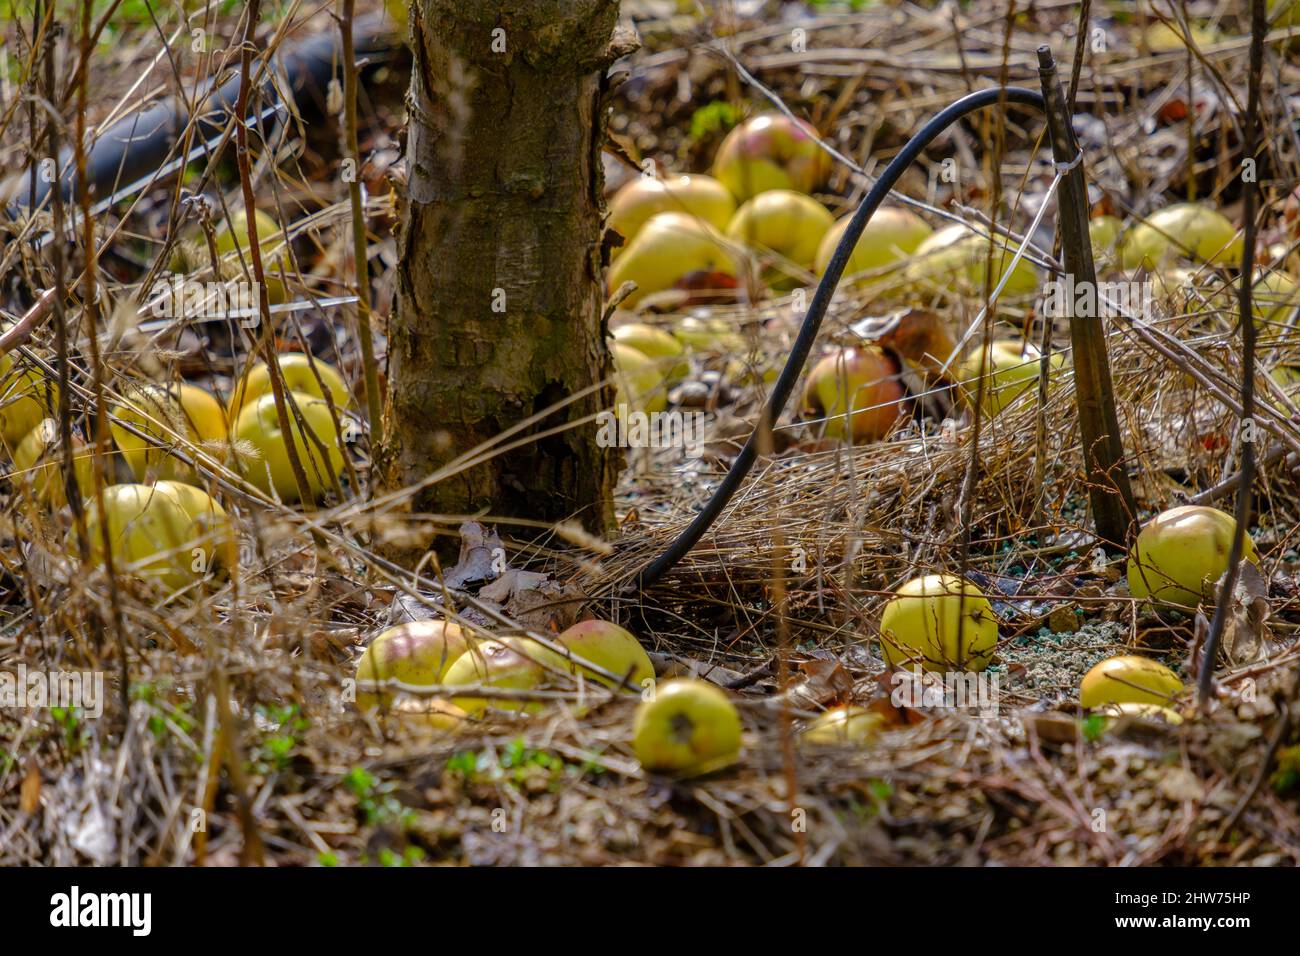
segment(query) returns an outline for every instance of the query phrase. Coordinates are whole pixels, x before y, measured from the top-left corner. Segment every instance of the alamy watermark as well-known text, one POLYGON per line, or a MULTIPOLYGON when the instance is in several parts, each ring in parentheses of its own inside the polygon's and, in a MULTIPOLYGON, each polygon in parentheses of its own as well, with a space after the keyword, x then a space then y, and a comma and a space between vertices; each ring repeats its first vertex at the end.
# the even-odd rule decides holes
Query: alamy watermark
POLYGON ((259 282, 240 279, 221 281, 197 281, 174 275, 169 279, 157 281, 152 287, 150 297, 145 307, 156 318, 236 318, 247 327, 253 327, 260 321, 259 300, 259 282))
POLYGON ((964 671, 951 672, 899 671, 892 675, 891 703, 895 706, 916 710, 959 710, 972 711, 982 718, 995 718, 998 714, 1000 691, 1000 678, 997 673, 964 671))
POLYGON ((1151 281, 1075 281, 1073 274, 1067 274, 1059 279, 1051 279, 1044 285, 1042 303, 1043 316, 1050 319, 1075 317, 1080 318, 1115 318, 1125 314, 1146 318, 1151 316, 1154 302, 1154 294, 1151 281))
POLYGON ((648 412, 631 409, 621 402, 614 410, 604 410, 597 415, 597 445, 603 448, 683 448, 690 456, 698 456, 704 443, 707 415, 702 412, 682 412, 678 411, 648 412))
POLYGON ((96 719, 103 715, 104 699, 104 674, 99 671, 51 671, 29 670, 25 663, 19 663, 15 672, 0 671, 0 710, 21 709, 43 709, 52 708, 79 709, 86 718, 96 719))

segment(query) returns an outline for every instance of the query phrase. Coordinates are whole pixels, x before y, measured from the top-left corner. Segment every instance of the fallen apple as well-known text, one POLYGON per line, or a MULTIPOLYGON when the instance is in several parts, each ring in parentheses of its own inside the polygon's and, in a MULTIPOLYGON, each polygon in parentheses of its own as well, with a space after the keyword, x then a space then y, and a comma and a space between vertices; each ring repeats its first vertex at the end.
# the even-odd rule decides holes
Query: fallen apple
POLYGON ((1103 215, 1089 220, 1089 237, 1094 257, 1100 263, 1107 263, 1117 258, 1119 254, 1118 244, 1124 226, 1116 216, 1103 215))
POLYGON ((1153 703, 1129 702, 1104 704, 1094 712, 1105 718, 1105 730, 1109 728, 1122 719, 1133 718, 1161 722, 1174 726, 1181 725, 1184 721, 1182 716, 1176 711, 1168 707, 1153 703))
POLYGON ((104 514, 106 518, 101 515, 96 496, 87 498, 86 527, 92 560, 102 564, 105 555, 101 528, 106 524, 116 572, 130 574, 173 591, 189 586, 201 576, 202 570, 196 568, 191 551, 195 545, 190 517, 172 495, 144 484, 119 484, 103 489, 104 514))
MULTIPOLYGON (((1279 337, 1300 326, 1300 321, 1294 318, 1300 303, 1300 285, 1289 275, 1280 271, 1271 271, 1261 276, 1252 287, 1252 312, 1256 324, 1264 334, 1279 337)), ((1238 286, 1234 284, 1230 294, 1235 301, 1238 286)))
POLYGON ((36 369, 26 365, 16 366, 12 353, 0 354, 0 437, 9 453, 45 418, 59 413, 59 394, 57 384, 36 369))
POLYGON ((714 160, 713 174, 741 202, 768 190, 787 189, 810 193, 825 183, 831 171, 831 157, 819 146, 814 129, 806 123, 777 112, 764 112, 744 121, 729 132, 720 146, 714 160))
MULTIPOLYGON (((441 682, 447 686, 477 686, 504 689, 533 690, 545 681, 546 672, 541 661, 548 659, 549 650, 534 641, 520 638, 507 638, 497 641, 484 641, 465 651, 446 669, 441 682)), ((452 699, 452 703, 471 717, 479 717, 489 708, 511 712, 536 713, 542 709, 542 702, 492 698, 459 696, 452 699)))
MULTIPOLYGON (((231 451, 235 466, 250 482, 268 494, 273 491, 283 502, 292 503, 301 499, 284 436, 281 431, 273 394, 268 394, 246 404, 239 412, 231 430, 231 451)), ((324 399, 301 393, 290 392, 286 397, 286 407, 292 440, 312 495, 318 498, 342 471, 345 463, 344 451, 328 405, 324 399), (305 441, 302 428, 290 402, 296 402, 299 411, 313 439, 305 441)))
POLYGON ((409 0, 384 0, 384 8, 386 13, 393 21, 395 25, 404 31, 408 23, 408 4, 409 0))
POLYGON ((724 229, 735 211, 736 205, 734 197, 722 183, 710 176, 687 174, 660 179, 652 176, 638 176, 626 183, 612 198, 609 209, 609 226, 625 238, 625 245, 613 249, 612 256, 617 257, 637 235, 648 220, 663 212, 675 212, 685 214, 719 230, 724 229))
POLYGON ((610 346, 614 362, 616 387, 615 410, 621 413, 622 408, 650 413, 664 410, 667 404, 665 382, 657 362, 629 345, 614 340, 610 346))
POLYGON ((228 570, 238 562, 238 540, 234 524, 225 510, 208 492, 189 483, 171 480, 161 480, 153 485, 157 492, 171 496, 190 518, 190 526, 186 533, 191 549, 191 556, 197 559, 195 549, 202 549, 202 564, 209 568, 218 567, 228 570))
MULTIPOLYGON (((281 271, 287 272, 291 265, 283 250, 268 254, 282 243, 283 233, 279 225, 271 216, 260 210, 255 210, 254 219, 269 304, 283 303, 287 297, 281 271)), ((253 275, 253 267, 249 252, 247 215, 243 209, 235 212, 215 232, 214 239, 217 252, 224 257, 238 250, 251 279, 253 275)))
MULTIPOLYGON (((1185 610, 1194 609, 1203 601, 1214 603, 1216 583, 1227 569, 1229 552, 1236 529, 1235 518, 1214 507, 1187 505, 1164 511, 1144 525, 1133 544, 1128 558, 1127 577, 1131 595, 1138 599, 1149 599, 1155 603, 1185 610)), ((1248 532, 1243 541, 1243 559, 1258 564, 1258 553, 1248 532)))
POLYGON ((732 325, 721 319, 689 315, 679 320, 673 329, 672 335, 689 350, 711 353, 730 353, 743 352, 746 348, 745 341, 732 325))
POLYGON ((988 601, 979 589, 955 575, 935 574, 915 578, 904 584, 886 604, 879 625, 882 656, 893 668, 919 664, 923 669, 931 671, 983 671, 991 661, 998 639, 998 622, 988 601))
POLYGON ((1283 29, 1295 26, 1300 26, 1300 0, 1268 0, 1267 9, 1269 25, 1271 29, 1283 29))
POLYGON ((724 691, 713 685, 697 679, 675 679, 660 685, 651 696, 639 705, 634 721, 633 749, 644 770, 690 776, 709 772, 729 765, 738 758, 741 742, 741 722, 735 707, 724 691))
MULTIPOLYGON (((629 631, 611 622, 600 620, 585 620, 572 625, 554 640, 578 658, 624 678, 622 686, 639 692, 653 683, 655 674, 653 666, 643 647, 629 631)), ((580 668, 586 680, 596 681, 607 686, 615 686, 612 682, 585 667, 581 668, 571 659, 552 653, 551 659, 558 658, 559 668, 576 674, 580 668)))
MULTIPOLYGON (((358 683, 394 680, 412 686, 435 686, 441 684, 452 664, 470 648, 470 643, 457 623, 441 620, 423 620, 404 623, 384 630, 372 640, 358 661, 356 675, 358 683)), ((394 693, 357 690, 356 705, 360 710, 393 706, 394 693)), ((420 704, 432 703, 434 698, 418 698, 420 704)))
POLYGON ((1300 367, 1288 365, 1278 365, 1271 369, 1269 373, 1271 379, 1278 384, 1286 394, 1295 399, 1300 396, 1300 367))
POLYGON ((654 361, 656 368, 670 385, 688 376, 690 369, 689 361, 685 358, 685 349, 682 343, 670 333, 644 323, 634 322, 615 327, 611 333, 616 342, 634 349, 654 361))
POLYGON ((216 443, 224 444, 228 437, 228 426, 225 413, 219 401, 205 390, 189 383, 135 384, 123 389, 124 402, 111 409, 110 430, 115 443, 135 477, 141 481, 154 477, 189 477, 194 471, 168 452, 173 448, 186 452, 176 436, 182 436, 220 461, 225 452, 216 443), (132 426, 150 438, 143 438, 124 426, 132 426))
MULTIPOLYGON (((1187 49, 1187 44, 1183 37, 1185 32, 1181 26, 1177 29, 1165 22, 1157 22, 1149 25, 1142 33, 1143 42, 1147 50, 1152 53, 1162 53, 1187 49)), ((1210 27, 1199 24, 1192 24, 1190 30, 1191 41, 1199 49, 1217 42, 1220 38, 1219 34, 1210 27)))
POLYGON ((849 439, 854 443, 871 442, 884 438, 904 414, 905 389, 899 378, 901 369, 896 360, 878 347, 866 346, 842 349, 824 357, 813 367, 805 383, 800 411, 805 418, 823 419, 820 434, 833 438, 845 438, 847 419, 849 439))
POLYGON ((1179 203, 1157 211, 1132 228, 1125 236, 1121 244, 1121 264, 1126 271, 1141 268, 1153 270, 1169 265, 1171 261, 1180 258, 1227 266, 1239 266, 1242 250, 1242 239, 1230 222, 1219 212, 1207 206, 1195 203, 1179 203))
POLYGON ((1165 706, 1184 689, 1182 681, 1172 670, 1156 661, 1134 655, 1121 655, 1104 660, 1093 666, 1084 676, 1080 685, 1080 705, 1087 710, 1111 704, 1133 703, 1165 706))
MULTIPOLYGON (((41 421, 18 445, 13 454, 12 480, 27 490, 40 505, 57 509, 64 506, 67 502, 59 424, 54 418, 48 418, 41 421)), ((73 453, 73 470, 80 497, 84 498, 93 488, 93 452, 75 432, 72 439, 73 453)))
POLYGON ((383 711, 385 719, 399 721, 403 733, 419 731, 432 732, 434 736, 441 736, 461 728, 469 716, 462 709, 447 701, 435 698, 422 698, 406 697, 395 700, 391 706, 383 711))
MULTIPOLYGON (((990 258, 995 266, 988 288, 990 293, 997 287, 1015 255, 1016 248, 1001 236, 994 236, 994 247, 990 250, 990 241, 963 224, 957 223, 935 232, 918 245, 904 272, 904 278, 916 288, 929 293, 950 292, 970 296, 983 296, 990 258)), ((1034 294, 1040 286, 1038 270, 1024 257, 1016 265, 1003 289, 1002 298, 1014 299, 1034 294)))
MULTIPOLYGON (((893 207, 879 208, 868 222, 854 247, 844 272, 846 278, 874 272, 909 258, 933 232, 928 224, 909 210, 893 207)), ((815 260, 814 271, 823 276, 852 218, 846 216, 834 224, 821 240, 815 260)))
MULTIPOLYGON (((1036 401, 1040 367, 1040 356, 1035 349, 1027 348, 1020 342, 996 341, 981 352, 972 353, 956 368, 960 395, 968 407, 974 407, 983 378, 983 393, 981 406, 986 416, 995 417, 1027 391, 1036 401)), ((1049 360, 1051 367, 1056 370, 1065 366, 1065 353, 1053 350, 1049 360)))
MULTIPOLYGON (((822 238, 834 224, 833 216, 824 206, 806 194, 785 189, 775 189, 764 192, 742 204, 726 226, 726 236, 757 250, 767 250, 793 263, 802 270, 812 269, 822 238)), ((795 278, 782 271, 779 263, 766 271, 777 284, 793 282, 795 278)))
POLYGON ((828 709, 811 722, 803 732, 801 738, 805 743, 820 746, 855 744, 862 745, 877 737, 884 723, 883 715, 865 708, 845 705, 828 709))
MULTIPOLYGON (((329 363, 301 352, 293 352, 277 356, 278 365, 287 390, 323 399, 327 392, 340 412, 350 404, 350 391, 336 367, 329 363)), ((228 405, 232 419, 243 406, 272 392, 270 373, 267 363, 260 361, 246 371, 234 388, 228 405)))
POLYGON ((737 254, 719 232, 696 218, 680 213, 659 213, 646 222, 636 237, 610 267, 607 287, 611 294, 629 280, 638 286, 621 303, 630 309, 647 295, 677 288, 716 292, 737 289, 742 271, 737 254))

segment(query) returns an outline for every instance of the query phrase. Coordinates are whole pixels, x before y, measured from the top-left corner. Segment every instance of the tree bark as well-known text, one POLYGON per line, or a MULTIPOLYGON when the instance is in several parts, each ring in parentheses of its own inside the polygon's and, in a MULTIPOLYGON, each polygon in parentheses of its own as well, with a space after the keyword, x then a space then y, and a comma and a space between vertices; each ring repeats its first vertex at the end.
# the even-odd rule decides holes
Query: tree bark
MULTIPOLYGON (((412 70, 407 148, 408 204, 400 232, 397 309, 390 328, 387 437, 376 461, 382 482, 389 491, 415 484, 452 459, 557 402, 607 379, 612 371, 602 318, 601 237, 604 212, 600 151, 605 131, 607 66, 623 51, 615 40, 618 0, 416 0, 411 13, 412 70)), ((597 447, 595 421, 529 442, 421 491, 409 503, 412 511, 423 514, 517 516, 548 521, 576 517, 590 530, 603 533, 612 525, 613 450, 597 447)), ((607 387, 570 404, 505 443, 593 415, 611 403, 607 387)))

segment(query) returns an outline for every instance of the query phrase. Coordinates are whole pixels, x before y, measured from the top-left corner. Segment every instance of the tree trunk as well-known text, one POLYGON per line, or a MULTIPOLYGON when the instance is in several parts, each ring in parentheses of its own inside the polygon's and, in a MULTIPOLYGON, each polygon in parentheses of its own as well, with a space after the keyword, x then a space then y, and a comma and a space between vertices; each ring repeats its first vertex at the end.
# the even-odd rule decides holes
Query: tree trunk
MULTIPOLYGON (((377 461, 382 483, 391 491, 418 483, 442 465, 561 400, 607 379, 612 371, 602 318, 601 235, 604 210, 600 151, 605 129, 606 67, 623 51, 615 47, 618 0, 416 0, 411 15, 413 58, 407 150, 408 207, 401 226, 397 308, 390 330, 386 439, 377 461)), ((417 493, 410 509, 423 514, 517 516, 547 521, 576 517, 592 532, 611 527, 615 452, 597 446, 595 421, 514 448, 417 493)), ((586 417, 610 406, 609 389, 603 388, 534 424, 503 444, 586 417)))

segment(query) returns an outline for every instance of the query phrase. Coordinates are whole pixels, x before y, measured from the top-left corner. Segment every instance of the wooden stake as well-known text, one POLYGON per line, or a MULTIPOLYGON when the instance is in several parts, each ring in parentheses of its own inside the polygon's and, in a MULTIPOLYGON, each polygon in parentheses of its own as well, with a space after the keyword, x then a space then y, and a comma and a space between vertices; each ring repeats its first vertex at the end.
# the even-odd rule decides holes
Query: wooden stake
MULTIPOLYGON (((1124 451, 1115 404, 1100 304, 1095 315, 1076 316, 1074 295, 1068 302, 1078 416, 1095 529, 1100 539, 1115 548, 1127 548, 1135 529, 1136 506, 1124 463, 1124 451)), ((1080 149, 1073 132, 1050 46, 1038 47, 1039 69, 1054 160, 1059 165, 1074 164, 1063 176, 1058 193, 1058 216, 1063 261, 1068 276, 1073 277, 1075 290, 1087 283, 1097 290, 1097 276, 1089 240, 1086 183, 1080 149)))

